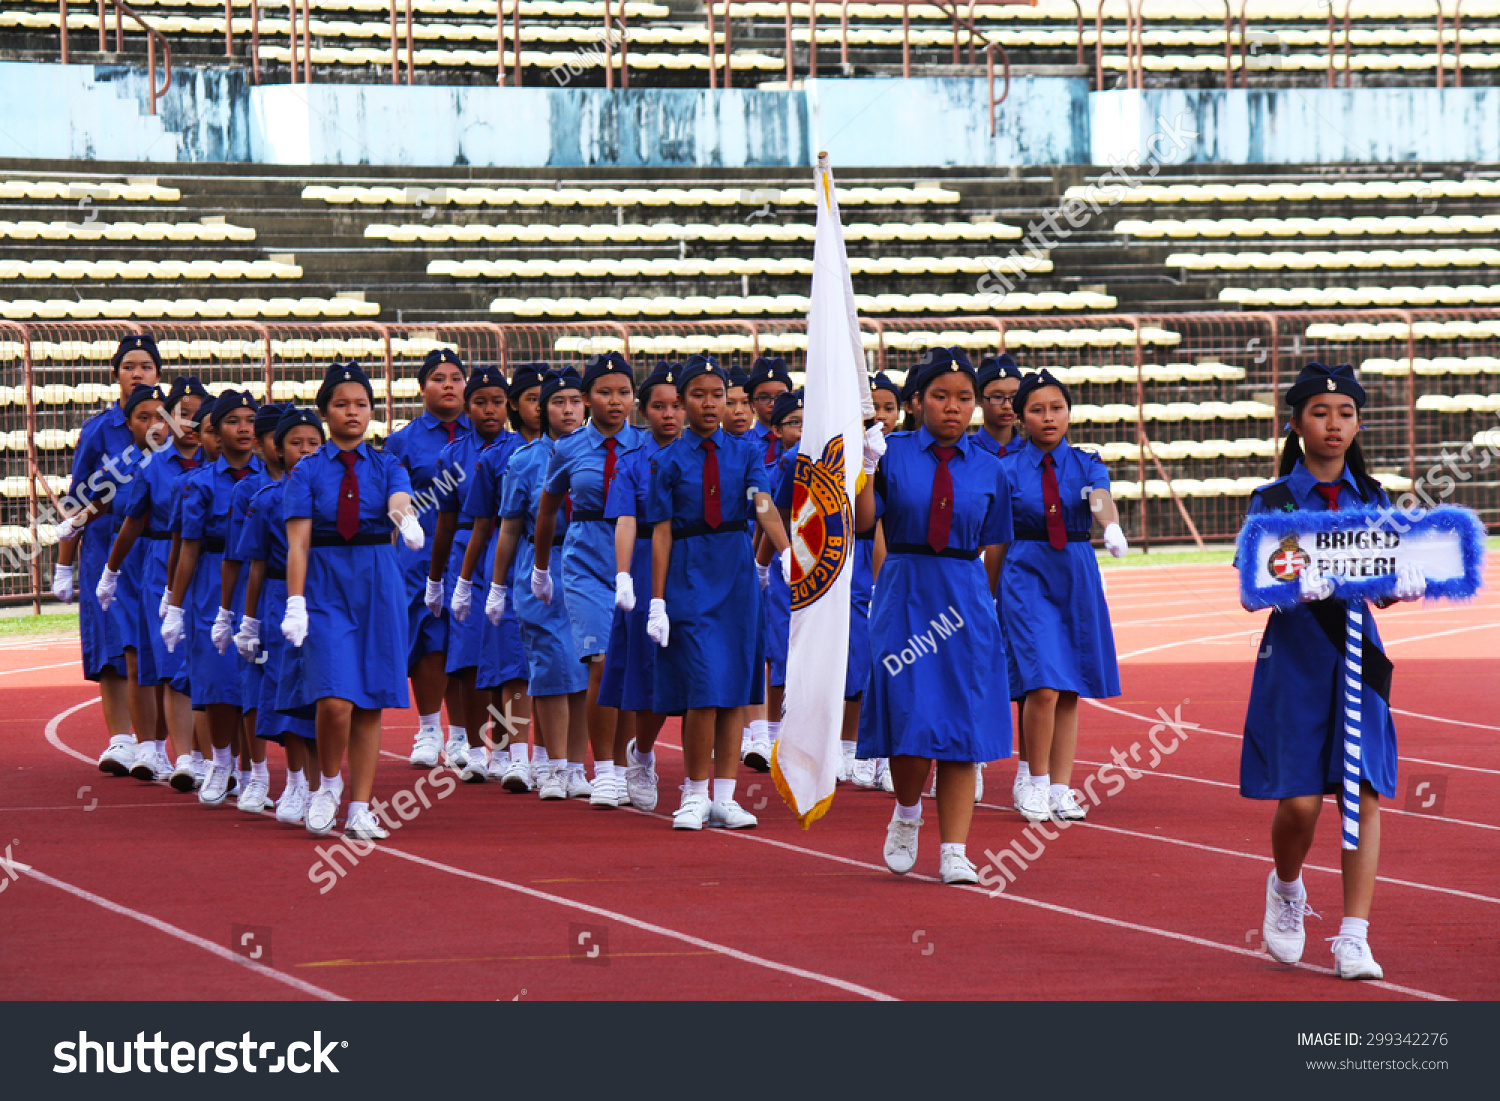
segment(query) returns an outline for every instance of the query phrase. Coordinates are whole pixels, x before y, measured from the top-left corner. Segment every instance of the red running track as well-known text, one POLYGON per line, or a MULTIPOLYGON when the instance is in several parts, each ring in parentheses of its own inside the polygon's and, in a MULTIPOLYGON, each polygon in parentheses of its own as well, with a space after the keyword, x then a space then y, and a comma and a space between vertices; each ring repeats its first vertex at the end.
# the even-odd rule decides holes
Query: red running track
MULTIPOLYGON (((1387 981, 1353 984, 1331 978, 1326 941, 1341 917, 1336 809, 1330 802, 1306 877, 1314 910, 1303 967, 1276 965, 1258 945, 1271 807, 1237 796, 1238 740, 1261 617, 1240 611, 1228 567, 1165 564, 1108 571, 1125 695, 1083 708, 1080 761, 1106 763, 1117 750, 1139 774, 1051 842, 998 892, 936 885, 937 830, 930 815, 916 874, 900 879, 883 869, 881 849, 891 796, 842 787, 827 818, 801 832, 765 777, 741 772, 739 800, 762 818, 757 831, 674 834, 666 821, 682 776, 675 723, 662 736, 662 804, 655 816, 506 794, 496 786, 422 782, 431 805, 374 851, 352 860, 337 842, 230 809, 209 810, 163 786, 104 776, 92 762, 107 740, 95 696, 78 674, 75 640, 0 646, 1 844, 12 872, 0 868, 0 998, 717 999, 1292 999, 1489 998, 1500 989, 1500 723, 1490 702, 1500 669, 1499 600, 1384 611, 1377 616, 1395 666, 1403 786, 1387 811, 1371 942, 1387 981), (251 926, 270 950, 253 963, 230 949, 232 926, 251 926), (1174 751, 1152 760, 1151 730, 1172 746, 1157 709, 1181 721, 1174 751), (343 876, 314 867, 337 848, 343 876)), ((1035 837, 1008 807, 1012 762, 992 764, 968 845, 976 864, 1014 843, 1035 854, 1035 837)), ((425 776, 405 766, 415 714, 390 715, 376 795, 387 799, 425 776)))

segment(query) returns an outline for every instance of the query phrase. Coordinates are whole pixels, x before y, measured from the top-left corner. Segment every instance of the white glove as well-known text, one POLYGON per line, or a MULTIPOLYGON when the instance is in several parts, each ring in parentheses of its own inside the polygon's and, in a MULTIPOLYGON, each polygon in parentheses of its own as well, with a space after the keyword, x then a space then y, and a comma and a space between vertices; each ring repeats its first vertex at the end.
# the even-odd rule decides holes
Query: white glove
POLYGON ((54 534, 56 541, 60 542, 68 540, 85 527, 84 517, 81 513, 74 517, 66 517, 54 528, 54 534))
POLYGON ((308 621, 304 596, 288 596, 281 628, 284 637, 295 647, 300 648, 306 640, 308 632, 308 621))
POLYGON ((102 610, 107 610, 115 600, 116 591, 120 575, 119 571, 112 570, 106 565, 97 585, 95 594, 102 610))
POLYGON ((400 522, 399 531, 407 549, 414 551, 419 551, 425 546, 425 534, 415 512, 407 512, 400 522))
POLYGON ((670 623, 667 613, 664 598, 654 598, 650 601, 647 625, 647 635, 662 648, 667 647, 669 640, 670 623))
POLYGON ((533 568, 531 580, 531 590, 534 596, 545 604, 550 604, 553 596, 553 582, 549 570, 533 568))
POLYGON ((470 612, 472 603, 472 581, 459 577, 455 583, 455 587, 450 606, 454 619, 460 622, 466 622, 470 612))
POLYGON ((504 614, 508 598, 508 589, 505 585, 492 582, 489 589, 485 604, 485 613, 486 617, 492 625, 498 626, 504 614))
POLYGON ((863 470, 868 475, 874 473, 887 449, 887 443, 883 429, 877 423, 866 430, 863 443, 863 470))
POLYGON ((210 636, 212 644, 221 655, 227 653, 228 649, 232 642, 233 628, 233 610, 221 606, 217 612, 210 636))
POLYGON ((1410 563, 1398 567, 1393 595, 1397 601, 1415 601, 1424 598, 1427 585, 1426 579, 1420 569, 1410 563))
POLYGON ((615 606, 625 612, 633 611, 636 604, 636 597, 631 574, 627 572, 617 572, 616 580, 615 606))
POLYGON ((169 585, 164 588, 158 609, 158 618, 163 620, 166 616, 167 610, 170 604, 171 586, 169 585))
POLYGON ((1110 554, 1116 558, 1123 557, 1128 549, 1128 544, 1122 530, 1117 522, 1112 522, 1105 527, 1103 534, 1103 539, 1106 547, 1110 554))
POLYGON ((238 633, 234 635, 233 642, 239 655, 248 662, 254 662, 258 654, 261 623, 259 619, 246 615, 241 620, 238 633))
POLYGON ((57 563, 54 567, 51 590, 55 598, 65 604, 71 603, 74 597, 74 568, 57 563))
POLYGON ((785 549, 777 555, 782 575, 785 582, 790 586, 792 579, 792 555, 791 546, 785 549))
POLYGON ((756 563, 756 569, 760 586, 763 590, 768 587, 770 566, 756 563))
POLYGON ((1334 586, 1332 580, 1324 575, 1321 568, 1310 562, 1301 572, 1299 579, 1299 599, 1306 604, 1326 599, 1334 594, 1334 586))
POLYGON ((444 585, 442 580, 433 580, 429 578, 425 584, 424 604, 429 612, 435 617, 441 617, 444 610, 444 585))
POLYGON ((174 652, 177 645, 182 641, 185 632, 184 627, 183 612, 181 607, 169 605, 160 630, 161 637, 167 646, 169 652, 174 652))

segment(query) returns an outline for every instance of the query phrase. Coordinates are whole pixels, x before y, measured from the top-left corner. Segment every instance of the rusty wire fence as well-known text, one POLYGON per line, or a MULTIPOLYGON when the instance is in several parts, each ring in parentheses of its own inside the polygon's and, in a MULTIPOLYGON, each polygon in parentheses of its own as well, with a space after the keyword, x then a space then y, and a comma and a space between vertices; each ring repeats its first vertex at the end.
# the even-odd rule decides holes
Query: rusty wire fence
MULTIPOLYGON (((1109 466, 1126 531, 1137 545, 1228 542, 1240 528, 1249 492, 1274 474, 1285 415, 1278 398, 1303 363, 1354 363, 1369 394, 1362 439, 1371 467, 1398 501, 1423 507, 1447 501, 1472 508, 1492 527, 1500 520, 1500 310, 981 316, 861 321, 868 367, 901 377, 930 345, 963 346, 974 358, 1005 349, 1025 367, 1056 371, 1074 392, 1072 442, 1098 450, 1109 466)), ((658 361, 709 351, 726 364, 749 366, 757 355, 782 355, 795 375, 805 370, 805 321, 703 319, 687 321, 450 324, 173 322, 151 324, 165 358, 164 377, 196 373, 212 391, 232 385, 273 401, 311 403, 326 365, 336 359, 361 361, 377 384, 374 436, 384 436, 421 412, 415 372, 429 350, 452 346, 468 364, 496 364, 509 375, 520 362, 576 363, 600 351, 621 350, 643 375, 658 361)), ((116 398, 107 363, 120 337, 138 323, 0 323, 0 461, 0 602, 40 604, 55 555, 50 535, 81 426, 116 398)))

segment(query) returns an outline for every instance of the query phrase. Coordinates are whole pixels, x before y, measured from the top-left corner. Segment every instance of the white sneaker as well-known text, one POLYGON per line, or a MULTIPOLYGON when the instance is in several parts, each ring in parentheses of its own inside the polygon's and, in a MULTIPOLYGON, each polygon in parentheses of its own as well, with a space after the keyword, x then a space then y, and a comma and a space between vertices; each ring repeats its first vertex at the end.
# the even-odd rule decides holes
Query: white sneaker
POLYGON ((177 760, 173 771, 169 779, 170 786, 177 791, 185 793, 193 792, 198 783, 198 778, 194 770, 191 754, 182 754, 177 760))
POLYGON ((1021 810, 1025 790, 1031 787, 1029 775, 1022 777, 1019 772, 1012 785, 1013 808, 1017 811, 1021 810))
POLYGON ((618 766, 614 780, 615 784, 616 807, 628 807, 632 805, 625 781, 618 766))
POLYGON ((752 737, 743 758, 743 763, 749 768, 755 771, 764 773, 769 771, 770 767, 771 743, 769 737, 752 737))
POLYGON ((549 761, 539 761, 532 759, 527 766, 531 790, 538 790, 542 785, 551 766, 549 761))
POLYGON ((252 777, 237 800, 237 809, 247 813, 259 813, 263 810, 271 808, 272 804, 268 796, 268 782, 252 777))
POLYGON ((707 794, 689 793, 684 790, 680 806, 673 814, 672 828, 682 830, 702 830, 710 811, 710 801, 707 794))
POLYGON ((1334 972, 1337 977, 1352 980, 1383 978, 1383 970, 1373 958, 1366 939, 1348 935, 1341 935, 1331 938, 1334 961, 1334 972))
POLYGON ((919 830, 923 823, 922 819, 909 820, 893 817, 889 823, 884 852, 885 863, 892 872, 903 875, 911 871, 917 859, 919 830))
POLYGON ((445 763, 451 768, 462 769, 467 765, 469 757, 469 747, 465 738, 461 736, 450 736, 445 745, 443 751, 445 763))
POLYGON ((134 765, 138 751, 136 741, 132 735, 117 735, 111 737, 110 742, 98 759, 98 767, 102 772, 121 777, 128 775, 134 765))
POLYGON ((325 785, 316 792, 312 793, 306 815, 306 829, 315 836, 325 836, 334 829, 341 793, 338 789, 325 785))
POLYGON ((1051 794, 1049 798, 1049 807, 1055 817, 1062 820, 1073 821, 1081 821, 1086 819, 1087 811, 1077 800, 1076 793, 1073 789, 1069 788, 1060 795, 1051 794))
POLYGON ((200 803, 207 806, 219 806, 224 802, 228 794, 228 786, 232 776, 232 770, 218 767, 210 760, 208 770, 198 793, 200 803))
POLYGON ((566 778, 566 793, 568 798, 592 798, 593 787, 587 779, 582 764, 570 764, 566 778))
POLYGON ((617 779, 613 774, 606 776, 600 776, 596 774, 591 786, 591 792, 589 800, 591 806, 613 809, 618 806, 617 789, 617 779))
POLYGON ((346 838, 370 841, 377 841, 386 839, 390 836, 389 832, 381 823, 372 810, 366 808, 349 815, 344 833, 346 838))
POLYGON ((157 770, 158 743, 152 741, 138 743, 134 757, 128 771, 130 776, 142 781, 151 782, 158 779, 157 770))
POLYGON ((715 801, 710 804, 706 825, 714 828, 737 829, 750 829, 758 826, 758 818, 742 809, 735 799, 715 801))
POLYGON ((304 783, 293 788, 289 786, 277 802, 275 816, 278 822, 290 825, 300 824, 305 820, 310 794, 304 783))
MULTIPOLYGON (((1300 961, 1305 945, 1304 915, 1320 916, 1312 912, 1305 896, 1292 900, 1287 900, 1277 893, 1274 887, 1275 873, 1274 869, 1268 875, 1266 886, 1266 899, 1262 935, 1268 953, 1278 962, 1292 964, 1300 961)), ((1337 944, 1335 944, 1335 955, 1337 963, 1337 944)))
POLYGON ((880 788, 888 793, 894 794, 894 782, 887 758, 877 758, 876 767, 877 774, 880 778, 880 788))
POLYGON ((441 731, 435 727, 420 727, 415 737, 412 751, 409 760, 412 768, 431 769, 439 765, 439 752, 441 745, 441 731))
POLYGON ((952 851, 942 852, 940 859, 940 879, 942 883, 955 885, 964 884, 976 884, 978 880, 975 865, 965 856, 952 851))
POLYGON ((978 804, 982 799, 984 791, 984 767, 983 763, 975 763, 974 767, 975 773, 975 778, 974 803, 978 804))
MULTIPOLYGON (((532 771, 528 762, 511 760, 505 765, 503 777, 500 781, 505 791, 513 793, 525 793, 533 790, 532 771)), ((495 762, 492 757, 492 767, 495 762)))
POLYGON ((210 761, 206 758, 201 758, 191 764, 194 774, 194 790, 199 790, 207 777, 210 761))
MULTIPOLYGON (((641 765, 631 764, 626 768, 625 789, 630 802, 637 809, 648 812, 655 809, 658 799, 658 777, 653 765, 641 765)), ((636 749, 634 740, 632 740, 627 751, 627 760, 634 761, 636 749)))
POLYGON ((1036 785, 1028 780, 1025 790, 1021 791, 1017 809, 1027 821, 1034 822, 1047 821, 1051 816, 1050 790, 1046 789, 1038 789, 1036 785))
POLYGON ((538 794, 541 800, 564 800, 568 798, 567 774, 555 766, 550 766, 542 776, 538 794))
POLYGON ((854 770, 857 766, 857 761, 853 754, 853 743, 844 742, 841 754, 839 767, 836 782, 845 783, 852 781, 854 770))
MULTIPOLYGON (((460 779, 467 783, 484 783, 488 778, 488 764, 485 747, 468 747, 465 742, 466 754, 464 763, 460 766, 460 779)), ((446 751, 450 764, 453 760, 452 752, 446 751)))
POLYGON ((850 780, 856 787, 864 789, 874 789, 878 787, 877 768, 877 759, 856 759, 853 763, 850 773, 850 780))
POLYGON ((502 783, 510 769, 510 761, 508 755, 505 751, 497 749, 488 753, 488 759, 486 777, 489 782, 502 783))

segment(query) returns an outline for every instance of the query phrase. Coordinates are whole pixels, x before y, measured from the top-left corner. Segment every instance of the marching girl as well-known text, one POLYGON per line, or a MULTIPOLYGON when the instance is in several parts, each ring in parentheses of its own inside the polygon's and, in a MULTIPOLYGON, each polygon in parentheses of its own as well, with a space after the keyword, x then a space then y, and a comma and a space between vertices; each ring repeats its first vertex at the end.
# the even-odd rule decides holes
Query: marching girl
POLYGON ((99 770, 121 777, 129 773, 139 752, 132 725, 144 742, 155 729, 144 725, 145 716, 133 715, 130 671, 124 646, 127 635, 125 606, 102 609, 95 594, 111 547, 114 526, 110 505, 126 476, 133 439, 123 411, 124 402, 138 386, 154 386, 159 382, 161 361, 153 335, 142 333, 124 336, 111 359, 111 370, 120 392, 117 402, 84 424, 75 453, 67 500, 71 507, 55 531, 60 551, 53 578, 53 594, 66 603, 78 596, 84 678, 97 683, 110 740, 98 761, 99 770))
MULTIPOLYGON (((463 548, 450 553, 457 564, 451 603, 450 637, 458 636, 459 642, 450 646, 450 668, 456 654, 462 659, 470 643, 462 632, 477 631, 477 663, 474 676, 476 690, 489 693, 506 731, 508 761, 491 752, 488 777, 499 781, 507 792, 526 793, 539 786, 539 771, 549 759, 543 739, 538 736, 534 750, 527 744, 533 711, 528 682, 529 668, 513 601, 495 623, 471 610, 476 587, 483 598, 489 596, 495 551, 494 534, 502 503, 502 489, 511 458, 526 443, 539 437, 541 422, 540 387, 542 380, 535 363, 519 364, 509 386, 508 416, 514 431, 503 433, 479 453, 472 478, 464 491, 457 521, 461 525, 466 519, 473 524, 463 548)), ((514 555, 511 572, 502 583, 509 592, 514 574, 514 555)))
POLYGON ((859 756, 888 758, 897 802, 883 851, 888 869, 904 875, 915 866, 922 815, 921 796, 934 760, 940 837, 940 879, 949 884, 977 883, 976 869, 965 853, 974 800, 975 763, 1009 756, 1011 739, 1008 694, 991 670, 1005 643, 993 613, 993 589, 1012 530, 1006 478, 997 459, 976 445, 967 431, 976 399, 977 376, 961 349, 930 349, 912 373, 923 424, 914 432, 893 433, 888 442, 877 425, 866 433, 864 465, 868 477, 856 501, 855 524, 862 531, 881 518, 888 548, 870 609, 872 675, 860 722, 859 756), (939 654, 916 654, 915 639, 942 636, 939 654))
MULTIPOLYGON (((254 422, 254 452, 263 469, 242 479, 233 487, 221 574, 221 602, 210 636, 214 647, 222 654, 229 653, 236 625, 236 604, 242 605, 245 592, 242 545, 252 499, 267 485, 280 480, 284 473, 272 439, 282 411, 280 406, 270 403, 256 410, 254 422)), ((240 662, 242 723, 237 781, 237 808, 247 813, 258 813, 273 806, 269 796, 270 779, 266 762, 266 746, 271 737, 257 737, 257 715, 264 665, 251 661, 240 662)))
MULTIPOLYGON (((763 740, 755 739, 742 756, 745 764, 757 771, 769 771, 771 748, 780 733, 784 705, 789 639, 791 590, 780 561, 762 566, 759 561, 770 557, 768 552, 757 556, 757 567, 762 583, 767 657, 766 728, 763 740)), ((803 395, 801 391, 791 391, 778 395, 771 417, 770 437, 776 445, 776 458, 765 462, 767 482, 773 492, 773 500, 784 481, 790 487, 803 423, 803 395)), ((790 492, 788 488, 786 505, 779 513, 784 529, 790 524, 790 492)))
POLYGON ((289 825, 304 824, 311 796, 321 785, 321 768, 317 757, 315 709, 309 708, 298 714, 277 710, 277 697, 288 659, 289 644, 278 628, 286 613, 287 531, 284 510, 285 475, 326 443, 322 423, 313 411, 288 404, 279 416, 265 453, 274 455, 285 474, 261 487, 248 505, 238 551, 249 566, 244 595, 244 612, 233 641, 242 660, 262 672, 254 682, 255 696, 246 698, 247 708, 256 712, 255 736, 281 743, 286 755, 286 782, 281 795, 275 802, 276 820, 289 825))
POLYGON ((654 811, 658 798, 654 745, 666 716, 655 708, 653 689, 656 644, 647 635, 648 602, 639 600, 636 593, 651 592, 652 530, 638 521, 645 515, 650 488, 651 464, 658 454, 682 433, 682 406, 675 383, 683 365, 664 361, 641 384, 638 401, 649 432, 643 446, 630 453, 619 466, 605 505, 605 517, 615 522, 614 541, 616 566, 614 614, 599 692, 600 704, 619 709, 615 762, 617 778, 622 775, 628 802, 642 811, 654 811))
MULTIPOLYGON (((549 602, 536 597, 528 580, 514 587, 514 606, 527 659, 529 688, 538 732, 538 747, 546 746, 548 757, 535 768, 540 799, 592 798, 593 789, 583 774, 588 745, 588 731, 584 700, 590 677, 575 648, 568 607, 571 597, 555 590, 549 602)), ((516 579, 529 579, 535 564, 535 521, 546 475, 557 441, 583 424, 582 377, 569 368, 547 373, 539 392, 544 435, 514 452, 505 471, 499 515, 502 524, 495 548, 485 613, 491 624, 499 627, 512 591, 505 581, 514 565, 516 579)), ((551 548, 563 546, 569 525, 565 516, 551 540, 551 548)))
POLYGON ((286 607, 280 630, 292 646, 278 686, 276 709, 293 712, 314 705, 321 782, 308 803, 307 830, 318 837, 333 830, 343 790, 341 768, 347 750, 350 773, 350 800, 344 836, 364 840, 382 840, 390 835, 369 807, 380 748, 382 709, 409 706, 405 674, 408 649, 405 593, 391 533, 395 520, 407 550, 420 550, 426 538, 413 508, 409 476, 398 459, 365 443, 373 402, 373 389, 364 371, 353 363, 331 365, 317 394, 317 405, 327 424, 329 442, 299 461, 286 478, 281 505, 287 528, 286 607))
POLYGON ((383 449, 398 459, 408 472, 427 546, 417 552, 399 546, 396 553, 404 574, 408 599, 408 671, 420 721, 410 757, 412 767, 428 769, 437 766, 440 752, 450 767, 463 768, 468 741, 461 686, 450 683, 446 673, 447 623, 426 606, 431 562, 430 544, 437 520, 433 498, 438 456, 444 447, 473 429, 464 412, 464 390, 467 371, 457 353, 445 347, 428 353, 417 375, 424 410, 417 418, 388 436, 383 449), (449 730, 446 745, 441 730, 442 704, 448 702, 449 730))
POLYGON ((901 388, 882 371, 870 377, 871 393, 875 419, 887 436, 895 431, 901 414, 901 388))
POLYGON ((533 596, 545 603, 554 599, 551 541, 559 508, 566 506, 568 525, 562 552, 562 578, 575 649, 580 659, 589 663, 586 703, 589 738, 596 765, 590 804, 607 808, 629 804, 622 776, 615 776, 617 710, 598 702, 599 686, 614 610, 614 524, 604 517, 605 501, 621 460, 644 445, 646 433, 627 422, 635 403, 634 375, 627 361, 616 351, 590 358, 581 383, 589 419, 582 427, 557 441, 547 471, 535 522, 535 562, 530 581, 533 596))
POLYGON ((1009 480, 1016 537, 1005 558, 999 608, 1013 661, 1010 694, 1023 694, 1023 744, 1028 757, 1030 786, 1016 792, 1019 812, 1030 821, 1083 819, 1086 814, 1070 787, 1077 742, 1078 697, 1107 698, 1121 693, 1112 630, 1089 531, 1096 517, 1104 527, 1104 545, 1115 558, 1126 554, 1127 545, 1110 492, 1108 471, 1096 454, 1071 447, 1066 438, 1072 398, 1067 388, 1045 370, 1026 375, 1013 398, 1026 433, 1026 442, 1002 459, 1009 480))
POLYGON ((738 365, 733 365, 727 371, 728 385, 726 408, 723 418, 723 431, 733 439, 745 439, 756 419, 751 402, 745 388, 749 378, 748 372, 738 365))
MULTIPOLYGON (((1344 694, 1341 690, 1347 609, 1325 577, 1303 570, 1300 606, 1271 612, 1254 673, 1242 745, 1240 793, 1247 798, 1279 800, 1270 831, 1275 866, 1267 880, 1263 937, 1271 956, 1284 964, 1300 961, 1305 943, 1304 916, 1310 912, 1301 873, 1326 795, 1342 790, 1344 694)), ((1358 438, 1366 395, 1349 364, 1331 368, 1314 362, 1303 369, 1285 397, 1293 411, 1276 481, 1254 492, 1248 512, 1391 508, 1386 492, 1368 475, 1358 438)), ((1335 974, 1346 979, 1380 979, 1384 973, 1371 954, 1367 937, 1380 845, 1380 797, 1393 798, 1397 783, 1398 751, 1388 700, 1390 664, 1385 658, 1373 617, 1366 614, 1363 640, 1358 847, 1341 851, 1344 917, 1332 944, 1335 974)), ((1421 600, 1427 584, 1418 570, 1399 572, 1393 600, 1421 600)))
POLYGON ((787 548, 786 534, 770 499, 760 450, 751 441, 730 440, 719 426, 727 391, 727 375, 711 356, 694 355, 677 378, 688 430, 655 456, 646 519, 653 526, 652 592, 647 633, 661 648, 653 671, 653 706, 662 713, 684 711, 683 742, 687 779, 672 828, 694 830, 705 827, 752 828, 758 822, 734 800, 744 706, 763 697, 765 668, 760 587, 747 533, 753 515, 778 554, 787 548), (710 799, 709 775, 715 777, 710 799))
MULTIPOLYGON (((185 665, 194 710, 205 710, 213 755, 199 791, 199 801, 208 806, 221 805, 228 794, 233 777, 236 742, 242 737, 241 688, 236 655, 220 653, 211 639, 211 627, 218 615, 222 586, 222 566, 232 493, 237 483, 263 469, 252 453, 256 404, 248 393, 226 390, 214 402, 208 419, 221 446, 218 459, 196 470, 183 480, 180 508, 180 545, 167 612, 159 630, 170 651, 186 641, 185 665)), ((236 604, 242 600, 242 589, 233 598, 236 604)))
MULTIPOLYGON (((452 590, 477 528, 475 518, 463 505, 481 460, 497 447, 508 453, 520 445, 520 437, 505 428, 508 408, 507 382, 494 366, 476 368, 465 385, 465 411, 474 431, 457 438, 440 452, 434 482, 438 509, 426 595, 427 609, 438 618, 444 614, 445 591, 452 590)), ((466 762, 460 773, 464 782, 504 781, 510 759, 501 749, 487 746, 501 739, 486 736, 487 729, 493 732, 491 691, 476 684, 486 633, 493 630, 483 617, 466 614, 462 620, 454 616, 448 624, 445 672, 463 693, 463 713, 470 718, 467 728, 466 762)), ((475 565, 486 588, 488 567, 481 554, 475 565)), ((487 543, 492 524, 482 532, 487 543)))
POLYGON ((777 399, 792 389, 791 380, 783 357, 762 357, 755 360, 744 386, 746 395, 751 404, 755 419, 749 430, 748 439, 761 449, 763 464, 771 465, 781 453, 772 434, 772 417, 777 399))

